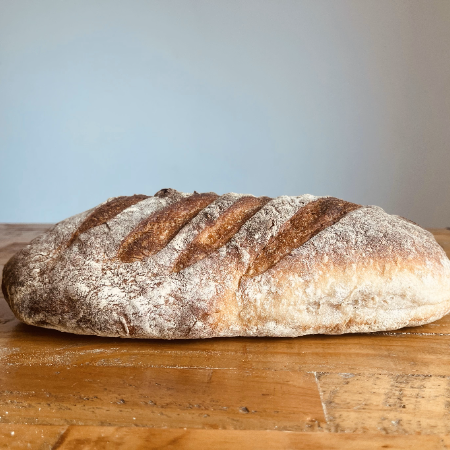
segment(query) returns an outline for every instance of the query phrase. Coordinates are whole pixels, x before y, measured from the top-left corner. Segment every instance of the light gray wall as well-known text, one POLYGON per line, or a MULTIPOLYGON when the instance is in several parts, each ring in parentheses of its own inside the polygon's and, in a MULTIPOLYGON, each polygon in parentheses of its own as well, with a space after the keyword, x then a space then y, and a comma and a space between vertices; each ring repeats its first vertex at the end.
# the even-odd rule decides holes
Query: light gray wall
POLYGON ((376 204, 427 226, 450 226, 450 0, 269 0, 201 0, 121 1, 109 0, 49 1, 0 0, 0 222, 54 222, 89 208, 112 196, 139 193, 152 194, 165 186, 187 191, 243 192, 269 196, 302 194, 331 195, 364 204, 376 204))

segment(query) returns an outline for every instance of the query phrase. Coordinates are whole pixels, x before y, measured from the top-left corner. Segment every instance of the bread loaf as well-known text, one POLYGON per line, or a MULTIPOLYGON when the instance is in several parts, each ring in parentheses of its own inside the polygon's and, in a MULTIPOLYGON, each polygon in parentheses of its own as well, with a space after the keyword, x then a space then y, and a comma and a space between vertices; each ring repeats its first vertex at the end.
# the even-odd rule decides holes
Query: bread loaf
POLYGON ((377 331, 424 324, 435 320, 450 312, 450 262, 431 234, 414 223, 396 215, 389 215, 377 206, 363 206, 330 197, 301 196, 269 198, 231 193, 219 196, 213 193, 184 193, 164 188, 153 196, 138 195, 112 198, 97 207, 62 221, 11 258, 4 268, 2 288, 6 300, 17 318, 25 323, 72 333, 137 338, 187 339, 232 336, 277 336, 292 337, 316 333, 334 334, 377 331))

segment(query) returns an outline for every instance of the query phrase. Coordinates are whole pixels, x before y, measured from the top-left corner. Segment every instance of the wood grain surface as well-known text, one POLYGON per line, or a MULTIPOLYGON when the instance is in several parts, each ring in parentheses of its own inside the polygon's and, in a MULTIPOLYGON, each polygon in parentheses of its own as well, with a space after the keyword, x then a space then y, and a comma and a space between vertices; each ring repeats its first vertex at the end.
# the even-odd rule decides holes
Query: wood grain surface
MULTIPOLYGON (((450 357, 450 315, 428 325, 387 332, 334 336, 309 336, 297 338, 233 338, 181 341, 135 340, 81 336, 24 325, 16 320, 0 293, 0 448, 65 449, 163 449, 242 448, 253 449, 276 448, 315 449, 450 449, 450 357)), ((51 225, 0 224, 0 270, 12 255, 51 225)), ((432 229, 436 238, 450 257, 450 230, 432 229)))

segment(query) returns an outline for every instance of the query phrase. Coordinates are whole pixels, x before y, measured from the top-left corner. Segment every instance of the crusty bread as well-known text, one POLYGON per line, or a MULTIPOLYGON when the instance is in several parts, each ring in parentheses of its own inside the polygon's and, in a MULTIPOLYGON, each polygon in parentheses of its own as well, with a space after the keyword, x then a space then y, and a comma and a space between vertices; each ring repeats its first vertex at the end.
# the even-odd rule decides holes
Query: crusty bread
POLYGON ((237 194, 188 194, 164 188, 153 196, 138 195, 112 198, 97 207, 62 221, 11 258, 4 268, 2 288, 5 297, 16 317, 26 323, 72 333, 139 338, 187 339, 226 336, 279 336, 292 337, 315 333, 335 334, 387 330, 431 322, 450 312, 450 262, 431 234, 412 222, 398 216, 388 214, 376 206, 361 206, 331 197, 300 196, 271 198, 237 194))

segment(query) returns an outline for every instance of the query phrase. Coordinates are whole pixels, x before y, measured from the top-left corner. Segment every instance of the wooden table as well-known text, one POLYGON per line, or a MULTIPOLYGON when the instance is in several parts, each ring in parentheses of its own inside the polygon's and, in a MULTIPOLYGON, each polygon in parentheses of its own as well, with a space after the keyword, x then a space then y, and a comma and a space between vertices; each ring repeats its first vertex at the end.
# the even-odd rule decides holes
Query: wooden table
MULTIPOLYGON (((371 334, 290 338, 232 338, 184 341, 132 340, 72 335, 25 325, 15 319, 4 300, 0 297, 0 448, 65 449, 115 449, 134 448, 157 449, 289 448, 308 449, 450 449, 450 365, 450 316, 425 326, 371 334)), ((13 254, 50 226, 0 224, 0 269, 13 254)), ((450 231, 434 229, 433 233, 450 257, 450 231)))

